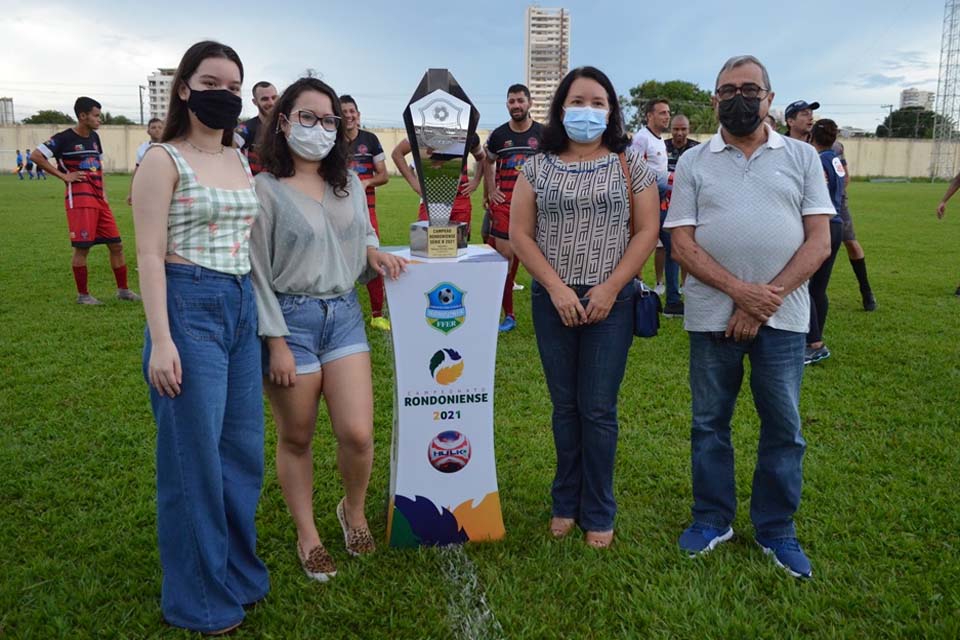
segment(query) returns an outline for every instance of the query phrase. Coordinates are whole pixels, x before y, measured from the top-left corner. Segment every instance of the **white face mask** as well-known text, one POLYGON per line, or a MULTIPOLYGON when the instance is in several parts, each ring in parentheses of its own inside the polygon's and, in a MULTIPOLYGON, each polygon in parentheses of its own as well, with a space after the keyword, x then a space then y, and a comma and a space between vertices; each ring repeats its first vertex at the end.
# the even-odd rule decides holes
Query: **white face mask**
POLYGON ((319 123, 315 126, 309 128, 295 122, 290 124, 290 131, 286 138, 290 148, 295 154, 308 161, 319 161, 324 159, 330 152, 335 145, 337 132, 325 130, 319 123))

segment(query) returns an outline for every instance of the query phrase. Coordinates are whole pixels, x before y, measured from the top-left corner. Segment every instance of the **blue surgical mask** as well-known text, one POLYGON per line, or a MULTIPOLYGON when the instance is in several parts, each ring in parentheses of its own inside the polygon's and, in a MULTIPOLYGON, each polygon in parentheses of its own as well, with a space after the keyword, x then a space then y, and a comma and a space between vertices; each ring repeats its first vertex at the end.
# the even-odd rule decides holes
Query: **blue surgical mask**
POLYGON ((582 107, 564 107, 563 125, 569 138, 580 143, 587 143, 592 142, 600 138, 606 129, 608 110, 586 106, 582 107))

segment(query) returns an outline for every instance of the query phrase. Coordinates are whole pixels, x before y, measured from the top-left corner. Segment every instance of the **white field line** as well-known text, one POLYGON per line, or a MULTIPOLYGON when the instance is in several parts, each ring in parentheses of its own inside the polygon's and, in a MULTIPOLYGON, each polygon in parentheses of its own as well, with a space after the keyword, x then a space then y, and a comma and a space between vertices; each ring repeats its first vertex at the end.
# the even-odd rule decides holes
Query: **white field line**
POLYGON ((503 629, 488 605, 484 591, 474 566, 461 545, 450 545, 438 549, 442 571, 448 587, 447 620, 452 633, 451 637, 466 640, 486 640, 506 638, 503 629))

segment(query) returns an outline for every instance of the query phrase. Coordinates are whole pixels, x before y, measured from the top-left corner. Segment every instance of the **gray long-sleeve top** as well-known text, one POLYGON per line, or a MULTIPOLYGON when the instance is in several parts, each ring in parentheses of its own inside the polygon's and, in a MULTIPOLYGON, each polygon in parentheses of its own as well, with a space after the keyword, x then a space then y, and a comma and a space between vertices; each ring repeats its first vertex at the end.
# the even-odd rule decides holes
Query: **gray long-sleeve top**
POLYGON ((275 294, 303 295, 318 298, 332 298, 349 293, 367 268, 367 247, 379 247, 379 240, 370 222, 364 188, 355 174, 351 171, 347 186, 348 196, 338 197, 328 184, 321 202, 281 182, 271 174, 261 173, 254 179, 261 212, 251 228, 250 246, 252 275, 259 317, 259 335, 267 337, 290 335, 275 294))

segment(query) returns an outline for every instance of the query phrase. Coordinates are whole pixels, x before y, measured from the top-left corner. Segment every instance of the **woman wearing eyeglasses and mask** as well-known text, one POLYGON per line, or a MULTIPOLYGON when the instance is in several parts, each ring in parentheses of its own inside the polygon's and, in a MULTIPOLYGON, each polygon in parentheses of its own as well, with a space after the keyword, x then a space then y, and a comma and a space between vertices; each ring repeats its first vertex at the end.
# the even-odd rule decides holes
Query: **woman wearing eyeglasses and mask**
POLYGON ((131 188, 140 279, 147 323, 142 363, 157 426, 156 461, 158 544, 163 575, 161 605, 164 620, 173 625, 212 635, 237 628, 244 617, 244 607, 265 597, 269 589, 268 571, 256 554, 255 514, 262 484, 264 423, 256 306, 251 282, 248 238, 259 207, 247 161, 230 143, 242 106, 240 93, 244 70, 235 50, 214 41, 196 43, 185 53, 173 79, 169 109, 161 144, 153 145, 142 160, 131 188))
POLYGON ((640 156, 629 150, 616 92, 606 75, 594 67, 580 67, 568 73, 555 92, 541 148, 543 152, 528 160, 517 180, 511 208, 510 234, 517 256, 533 277, 532 295, 533 319, 540 355, 553 406, 552 423, 558 462, 552 488, 553 508, 549 531, 557 538, 567 535, 575 524, 585 531, 587 544, 600 549, 611 544, 616 504, 613 493, 613 471, 618 433, 617 398, 633 336, 633 278, 655 247, 659 228, 659 203, 655 175, 640 156))
POLYGON ((308 576, 324 582, 336 573, 335 563, 321 541, 313 517, 313 463, 311 446, 321 395, 325 398, 337 447, 337 460, 346 494, 336 507, 348 554, 361 555, 375 550, 365 515, 365 496, 373 461, 373 400, 371 366, 362 313, 354 286, 362 274, 367 279, 376 275, 397 278, 406 267, 403 259, 379 251, 379 241, 369 219, 364 188, 355 173, 348 171, 347 142, 343 128, 340 101, 330 86, 315 78, 302 78, 288 87, 275 105, 260 142, 259 155, 264 170, 255 179, 262 212, 254 226, 251 246, 254 282, 260 316, 259 332, 263 340, 263 371, 266 389, 278 430, 277 470, 284 497, 297 529, 297 553, 308 576))

